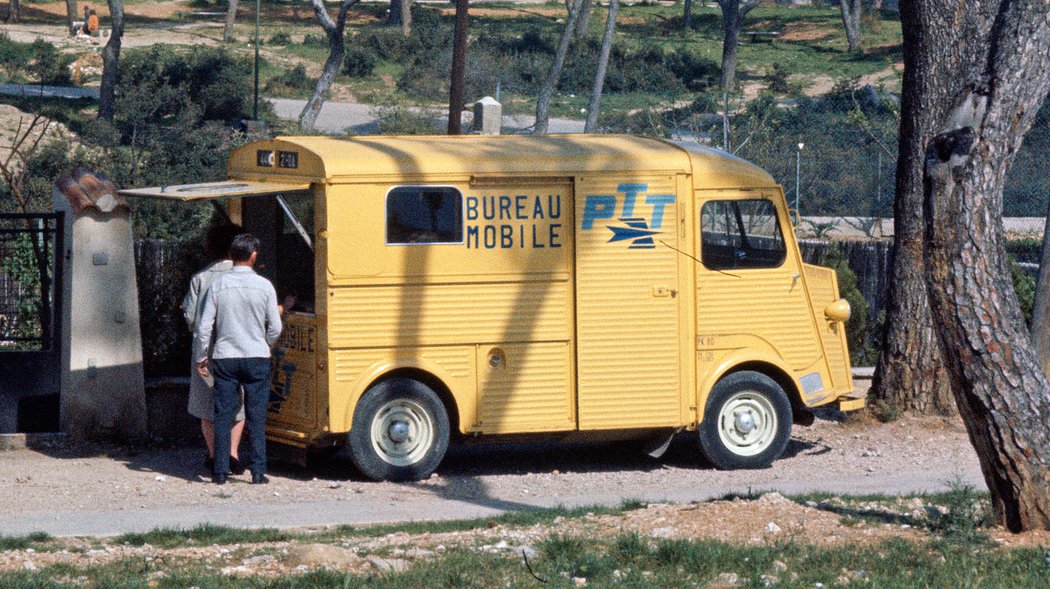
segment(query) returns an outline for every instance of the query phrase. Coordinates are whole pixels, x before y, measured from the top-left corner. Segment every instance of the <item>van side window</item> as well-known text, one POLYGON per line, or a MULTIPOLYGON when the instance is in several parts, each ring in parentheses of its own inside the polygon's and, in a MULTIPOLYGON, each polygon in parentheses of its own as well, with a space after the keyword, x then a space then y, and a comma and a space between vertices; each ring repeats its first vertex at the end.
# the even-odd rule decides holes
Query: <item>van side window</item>
POLYGON ((418 244, 463 243, 462 195, 457 189, 450 187, 404 186, 392 189, 387 195, 386 210, 387 219, 386 240, 387 245, 418 244))
POLYGON ((714 270, 748 268, 772 268, 780 266, 786 258, 786 246, 778 223, 775 205, 767 199, 709 201, 701 208, 701 260, 706 267, 714 270))

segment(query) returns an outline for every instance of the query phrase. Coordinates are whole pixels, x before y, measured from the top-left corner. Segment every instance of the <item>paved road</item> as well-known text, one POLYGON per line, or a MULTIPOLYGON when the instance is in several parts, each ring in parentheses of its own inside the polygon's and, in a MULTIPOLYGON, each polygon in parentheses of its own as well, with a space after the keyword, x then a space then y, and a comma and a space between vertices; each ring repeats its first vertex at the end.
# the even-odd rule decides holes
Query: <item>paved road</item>
POLYGON ((86 98, 99 99, 99 89, 88 87, 66 87, 28 84, 2 83, 0 87, 0 94, 28 97, 63 98, 71 99, 86 98))
MULTIPOLYGON (((347 131, 355 135, 376 134, 376 118, 372 113, 373 106, 365 104, 343 103, 328 101, 323 106, 316 122, 317 130, 326 133, 343 133, 347 131)), ((267 98, 279 118, 296 120, 306 104, 306 100, 274 98, 267 98)), ((584 121, 553 118, 549 123, 549 133, 583 133, 584 121)), ((503 118, 504 133, 510 133, 531 127, 535 121, 535 117, 527 115, 510 116, 506 114, 503 118)), ((441 123, 439 127, 444 128, 443 121, 447 121, 447 111, 435 112, 435 119, 441 123)))

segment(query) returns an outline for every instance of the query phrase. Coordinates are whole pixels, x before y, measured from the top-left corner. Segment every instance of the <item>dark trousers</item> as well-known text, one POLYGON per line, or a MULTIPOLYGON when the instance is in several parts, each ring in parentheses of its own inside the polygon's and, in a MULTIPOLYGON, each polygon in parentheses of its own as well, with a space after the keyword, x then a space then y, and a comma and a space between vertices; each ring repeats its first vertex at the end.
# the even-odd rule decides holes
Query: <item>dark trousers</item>
POLYGON ((270 391, 270 358, 235 358, 231 359, 213 359, 209 363, 215 379, 215 439, 214 474, 225 474, 229 468, 229 459, 231 451, 231 438, 230 433, 238 408, 240 396, 238 388, 243 387, 247 429, 250 450, 246 461, 242 456, 242 462, 254 474, 262 474, 267 471, 265 429, 265 421, 270 391))

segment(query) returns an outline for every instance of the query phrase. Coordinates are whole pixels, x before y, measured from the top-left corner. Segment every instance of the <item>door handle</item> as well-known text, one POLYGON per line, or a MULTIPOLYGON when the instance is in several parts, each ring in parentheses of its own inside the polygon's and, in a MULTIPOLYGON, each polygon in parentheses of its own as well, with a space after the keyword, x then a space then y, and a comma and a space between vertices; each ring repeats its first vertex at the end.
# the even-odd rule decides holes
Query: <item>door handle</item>
POLYGON ((653 286, 653 296, 656 297, 672 297, 672 298, 677 296, 677 290, 662 286, 653 286))

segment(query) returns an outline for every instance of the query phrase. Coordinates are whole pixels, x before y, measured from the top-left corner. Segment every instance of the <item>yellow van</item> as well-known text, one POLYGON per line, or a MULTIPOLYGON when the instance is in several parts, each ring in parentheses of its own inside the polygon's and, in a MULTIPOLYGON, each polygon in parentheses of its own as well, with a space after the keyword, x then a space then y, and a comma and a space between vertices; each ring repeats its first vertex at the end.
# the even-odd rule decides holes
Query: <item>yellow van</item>
POLYGON ((717 468, 766 467, 785 450, 793 423, 812 423, 810 408, 828 404, 846 412, 864 406, 864 398, 854 393, 843 323, 850 315, 832 270, 802 263, 782 190, 768 173, 736 157, 698 145, 631 136, 285 137, 247 144, 230 154, 227 182, 124 190, 122 195, 192 201, 211 199, 224 214, 263 240, 258 269, 279 291, 299 296, 275 351, 268 438, 305 450, 346 444, 357 467, 372 479, 411 480, 427 477, 439 466, 451 440, 539 437, 652 440, 656 449, 681 430, 695 431, 700 450, 717 468))

